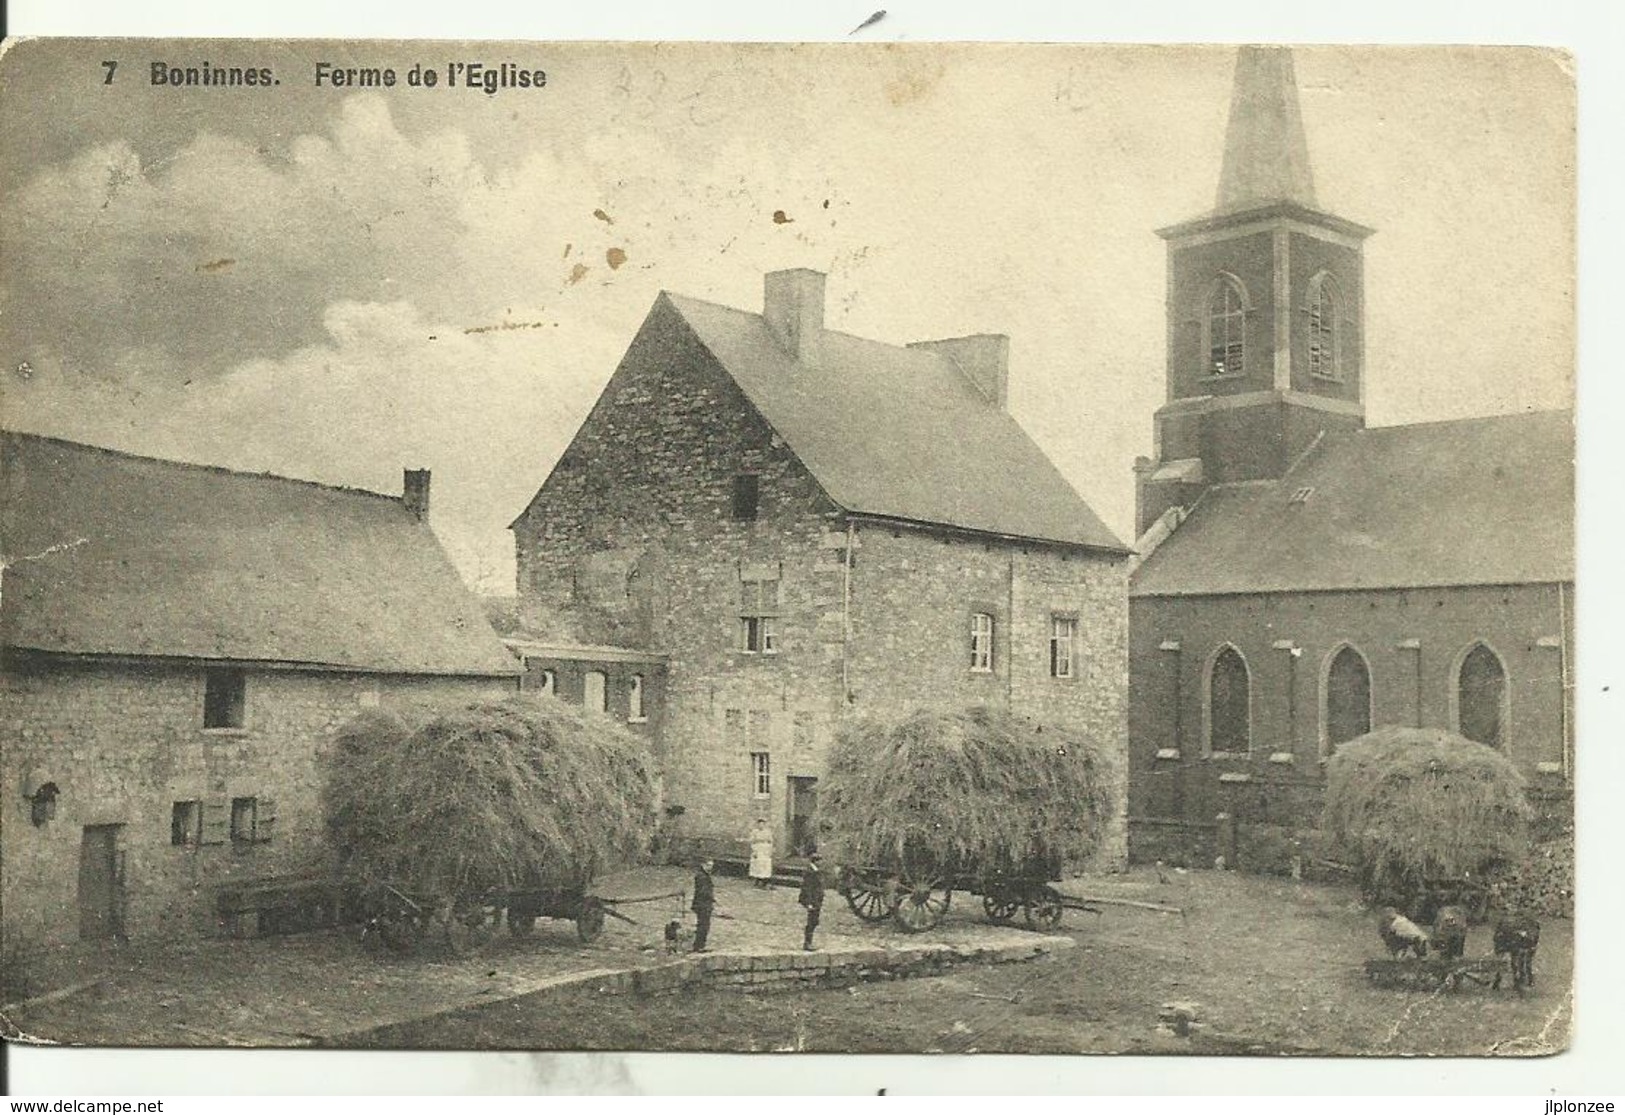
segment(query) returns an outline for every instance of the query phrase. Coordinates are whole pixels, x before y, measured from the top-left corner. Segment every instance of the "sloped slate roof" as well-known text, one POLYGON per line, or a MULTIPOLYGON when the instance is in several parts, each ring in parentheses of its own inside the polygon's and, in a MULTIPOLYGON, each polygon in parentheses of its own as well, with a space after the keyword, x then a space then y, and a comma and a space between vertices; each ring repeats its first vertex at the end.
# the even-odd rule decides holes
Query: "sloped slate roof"
POLYGON ((1567 582, 1574 578, 1574 480, 1572 411, 1548 412, 1367 429, 1327 440, 1279 482, 1215 486, 1201 498, 1190 517, 1144 561, 1132 578, 1131 594, 1139 597, 1402 587, 1567 582), (1291 497, 1309 488, 1301 503, 1291 497))
POLYGON ((317 665, 373 672, 501 676, 519 672, 427 526, 407 511, 399 498, 270 476, 140 457, 60 440, 7 432, 0 435, 0 553, 7 563, 0 588, 0 646, 59 653, 178 657, 317 665))
POLYGON ((815 367, 802 363, 783 349, 761 315, 667 293, 671 305, 835 502, 850 512, 1126 553, 1128 549, 1103 523, 1008 412, 995 405, 945 356, 824 330, 815 367))

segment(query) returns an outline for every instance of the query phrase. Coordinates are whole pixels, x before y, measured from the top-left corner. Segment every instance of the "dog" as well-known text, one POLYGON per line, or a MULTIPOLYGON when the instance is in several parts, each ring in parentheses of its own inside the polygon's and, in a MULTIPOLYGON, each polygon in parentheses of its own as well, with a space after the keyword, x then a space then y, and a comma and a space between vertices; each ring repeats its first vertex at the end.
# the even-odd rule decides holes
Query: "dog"
POLYGON ((685 926, 681 919, 674 919, 667 922, 664 928, 664 942, 666 954, 677 954, 686 951, 688 943, 692 940, 693 931, 685 926))

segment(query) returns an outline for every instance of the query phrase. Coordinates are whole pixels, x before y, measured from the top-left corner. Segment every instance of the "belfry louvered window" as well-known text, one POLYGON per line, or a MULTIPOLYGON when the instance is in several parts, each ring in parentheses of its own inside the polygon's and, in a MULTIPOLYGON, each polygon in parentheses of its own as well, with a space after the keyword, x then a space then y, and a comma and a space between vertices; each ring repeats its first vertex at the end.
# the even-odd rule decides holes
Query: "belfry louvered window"
POLYGON ((1239 285, 1227 275, 1216 284, 1209 301, 1207 326, 1209 358, 1209 373, 1216 376, 1242 374, 1245 364, 1244 332, 1245 328, 1245 300, 1239 285))
POLYGON ((1316 283, 1312 292, 1308 309, 1308 361, 1310 374, 1327 379, 1339 379, 1336 299, 1329 280, 1316 283))

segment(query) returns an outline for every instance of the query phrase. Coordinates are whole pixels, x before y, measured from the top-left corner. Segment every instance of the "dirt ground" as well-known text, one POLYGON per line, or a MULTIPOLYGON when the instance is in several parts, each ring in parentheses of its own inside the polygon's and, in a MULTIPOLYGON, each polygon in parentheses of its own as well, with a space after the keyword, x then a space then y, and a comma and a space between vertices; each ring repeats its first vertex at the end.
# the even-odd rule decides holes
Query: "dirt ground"
MULTIPOLYGON (((1110 905, 1098 916, 1068 912, 1066 927, 1079 947, 1031 964, 962 969, 938 978, 868 984, 846 989, 755 995, 708 991, 643 1000, 598 998, 572 993, 511 1001, 364 1035, 355 1044, 379 1047, 854 1051, 1199 1053, 1204 1054, 1533 1055, 1556 1052, 1566 1044, 1571 1014, 1572 928, 1566 921, 1546 924, 1536 965, 1538 988, 1526 994, 1466 985, 1458 991, 1433 993, 1372 987, 1363 975, 1363 960, 1383 955, 1373 920, 1348 889, 1195 871, 1162 884, 1147 874, 1069 884, 1068 890, 1181 906, 1185 916, 1110 905), (1157 1021, 1162 1003, 1193 1002, 1198 1024, 1188 1037, 1177 1037, 1157 1021)), ((1468 956, 1490 951, 1489 928, 1473 928, 1468 956)), ((980 920, 980 910, 965 902, 949 919, 970 923, 980 920)))
MULTIPOLYGON (((594 889, 637 923, 608 918, 601 938, 583 945, 572 922, 541 919, 530 937, 516 940, 499 931, 477 954, 456 958, 429 953, 404 957, 363 951, 355 928, 249 940, 212 939, 57 954, 32 982, 71 990, 13 1006, 0 1021, 6 1034, 74 1044, 116 1046, 288 1046, 341 1043, 350 1032, 405 1022, 459 1007, 510 1000, 574 975, 635 969, 667 961, 663 927, 677 917, 692 931, 692 915, 685 912, 689 873, 680 869, 648 868, 603 879, 594 889)), ((717 883, 718 914, 709 941, 714 951, 754 954, 801 950, 803 914, 793 889, 758 890, 743 879, 722 878, 717 883)), ((866 925, 847 912, 843 900, 833 894, 817 941, 822 947, 868 947, 899 939, 895 932, 866 925)), ((912 941, 981 945, 1020 943, 1030 936, 1022 929, 995 927, 977 919, 958 919, 912 941)))
MULTIPOLYGON (((1437 994, 1371 987, 1363 975, 1362 961, 1382 955, 1373 920, 1348 889, 1210 872, 1174 873, 1167 884, 1140 872, 1067 884, 1069 891, 1181 907, 1183 915, 1108 904, 1098 916, 1068 910, 1063 927, 1078 947, 1034 963, 965 968, 933 978, 764 994, 710 990, 647 998, 539 988, 570 973, 638 967, 665 960, 660 930, 681 904, 673 897, 622 906, 640 925, 610 921, 602 938, 583 947, 569 923, 543 921, 528 942, 499 937, 481 954, 458 960, 379 958, 361 952, 352 932, 121 950, 74 974, 101 981, 9 1013, 10 1027, 45 1039, 107 1045, 341 1045, 404 1048, 1098 1052, 1527 1055, 1557 1051, 1567 1042, 1572 964, 1571 923, 1547 922, 1536 964, 1539 987, 1529 994, 1475 988, 1437 994), (1197 1025, 1188 1037, 1176 1036, 1158 1023, 1159 1008, 1172 1000, 1194 1003, 1197 1025)), ((742 880, 722 879, 712 945, 719 951, 765 952, 799 947, 801 913, 790 890, 756 891, 742 880)), ((930 938, 947 941, 1021 939, 1025 932, 987 926, 976 899, 959 894, 947 920, 930 938)), ((896 929, 860 923, 832 893, 819 944, 875 946, 897 938, 896 929)), ((647 897, 683 887, 685 875, 656 869, 607 881, 609 896, 647 897)), ((1489 952, 1489 929, 1473 929, 1468 955, 1489 952)))

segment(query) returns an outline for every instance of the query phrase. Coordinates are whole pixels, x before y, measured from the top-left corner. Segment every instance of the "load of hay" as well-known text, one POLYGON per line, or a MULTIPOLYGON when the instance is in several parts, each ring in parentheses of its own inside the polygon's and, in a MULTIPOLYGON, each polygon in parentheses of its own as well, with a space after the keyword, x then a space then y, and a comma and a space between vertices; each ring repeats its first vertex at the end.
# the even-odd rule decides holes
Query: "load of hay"
POLYGON ((871 716, 848 721, 832 747, 827 776, 819 786, 826 850, 844 864, 901 868, 907 873, 1044 869, 1053 873, 1063 864, 1081 864, 1099 847, 1111 810, 1110 780, 1103 751, 1080 735, 1054 725, 1040 726, 1000 710, 976 707, 960 712, 917 711, 900 716, 871 716))
POLYGON ((645 856, 655 828, 656 782, 642 743, 615 722, 550 698, 517 698, 473 704, 412 724, 390 713, 371 712, 358 717, 340 731, 328 763, 325 802, 330 836, 345 875, 362 882, 383 882, 424 895, 447 899, 506 889, 585 886, 594 876, 645 856))
POLYGON ((1527 849, 1527 826, 1533 812, 1525 797, 1525 780, 1513 764, 1495 749, 1443 730, 1384 727, 1342 745, 1326 763, 1327 786, 1322 827, 1340 854, 1358 865, 1365 894, 1396 904, 1423 891, 1426 880, 1478 878, 1522 857, 1527 849))

